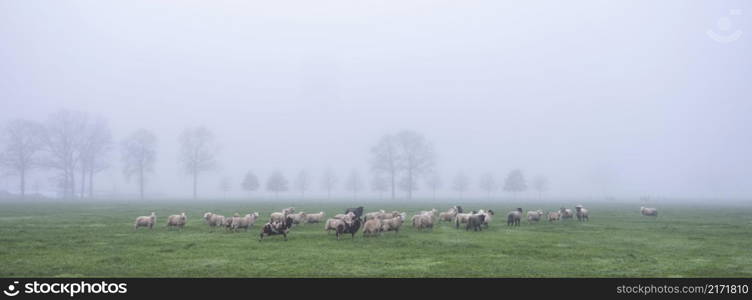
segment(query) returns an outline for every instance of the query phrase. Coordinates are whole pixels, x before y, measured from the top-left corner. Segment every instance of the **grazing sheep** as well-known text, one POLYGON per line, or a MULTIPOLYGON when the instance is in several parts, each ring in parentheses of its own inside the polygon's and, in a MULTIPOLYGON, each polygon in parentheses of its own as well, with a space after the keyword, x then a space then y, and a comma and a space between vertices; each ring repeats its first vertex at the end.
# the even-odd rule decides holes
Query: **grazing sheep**
POLYGON ((539 209, 540 210, 532 211, 528 211, 527 214, 528 223, 537 222, 541 221, 540 220, 544 215, 543 211, 539 209))
POLYGON ((215 220, 217 228, 218 227, 224 227, 226 222, 226 218, 227 220, 228 218, 222 215, 215 215, 215 220))
POLYGON ((228 217, 224 218, 224 223, 223 221, 222 226, 228 231, 233 231, 233 227, 235 222, 239 222, 239 220, 240 218, 238 213, 235 213, 232 217, 228 217))
POLYGON ((397 211, 387 212, 382 209, 376 212, 371 212, 366 214, 364 220, 367 221, 373 219, 380 219, 378 220, 390 219, 400 215, 400 212, 397 211))
POLYGON ((233 218, 233 221, 231 225, 233 230, 243 229, 247 232, 249 228, 253 226, 259 215, 257 212, 253 212, 255 213, 244 215, 246 216, 242 217, 233 218))
POLYGON ((589 221, 589 217, 588 210, 581 205, 577 205, 575 208, 576 210, 576 215, 578 219, 578 221, 589 221))
POLYGON ((562 219, 572 219, 574 215, 572 210, 567 208, 561 207, 559 211, 560 217, 562 219))
POLYGON ((182 229, 185 225, 187 221, 187 217, 185 213, 184 212, 179 215, 172 215, 168 217, 167 225, 165 225, 169 228, 172 227, 176 227, 182 230, 182 229))
POLYGON ((464 224, 467 223, 469 217, 473 215, 473 213, 457 213, 455 217, 455 224, 457 229, 459 228, 460 224, 464 224))
POLYGON ((520 222, 522 215, 522 208, 517 208, 517 209, 508 213, 507 220, 507 225, 510 226, 520 226, 520 222))
POLYGON ((652 208, 642 207, 641 206, 640 211, 643 216, 652 216, 657 217, 658 213, 656 208, 652 208))
POLYGON ((403 215, 399 215, 396 217, 392 218, 383 220, 381 223, 381 232, 395 231, 395 233, 398 233, 400 228, 404 221, 404 217, 403 215))
POLYGON ((482 226, 484 223, 486 215, 485 213, 481 213, 479 214, 475 214, 469 217, 468 220, 466 227, 466 231, 470 230, 471 228, 475 231, 482 231, 482 226))
POLYGON ((381 231, 382 225, 381 220, 377 218, 373 218, 373 219, 368 220, 364 223, 363 228, 363 235, 364 237, 368 236, 372 236, 380 233, 381 231))
POLYGON ((306 213, 304 212, 300 212, 298 213, 293 213, 288 215, 291 217, 292 217, 294 226, 295 225, 300 224, 305 222, 306 218, 306 213))
POLYGON ((333 217, 335 219, 340 219, 340 220, 345 218, 346 215, 344 214, 338 214, 333 217))
POLYGON ((205 222, 209 225, 212 230, 217 227, 225 227, 228 218, 227 218, 222 215, 216 214, 210 212, 206 212, 208 213, 205 213, 203 218, 205 222))
POLYGON ((280 222, 284 220, 286 216, 287 215, 281 212, 274 212, 270 214, 270 222, 280 222))
POLYGON ((262 228, 259 241, 263 240, 264 236, 280 235, 280 234, 284 236, 284 240, 287 241, 287 235, 292 224, 293 220, 290 216, 286 216, 283 222, 279 222, 275 221, 266 223, 262 228))
POLYGON ((440 215, 439 216, 438 220, 439 222, 444 221, 451 221, 456 215, 456 213, 450 212, 442 212, 438 214, 440 215))
POLYGON ((150 212, 152 213, 148 216, 140 216, 136 218, 134 225, 134 229, 136 229, 140 227, 149 227, 149 229, 152 229, 156 221, 156 216, 154 212, 150 212))
POLYGON ((420 215, 428 215, 432 218, 434 218, 437 214, 438 210, 434 208, 429 211, 421 211, 417 213, 420 215))
POLYGON ((273 221, 280 222, 284 222, 287 216, 294 213, 295 211, 294 207, 289 207, 284 209, 280 212, 274 212, 270 214, 270 222, 275 222, 273 221))
POLYGON ((458 213, 462 213, 463 212, 461 206, 453 206, 448 209, 448 211, 439 213, 439 222, 444 221, 451 221, 455 218, 458 213))
POLYGON ((310 224, 311 223, 320 223, 323 219, 325 215, 325 214, 322 210, 322 212, 311 214, 306 214, 306 218, 305 222, 310 224))
POLYGON ((493 215, 495 214, 493 210, 489 209, 488 211, 483 211, 482 209, 480 214, 484 215, 483 224, 486 228, 489 228, 489 226, 492 220, 493 215))
POLYGON ((434 219, 438 211, 434 208, 429 211, 420 211, 414 216, 411 219, 413 226, 420 229, 427 228, 433 228, 434 219))
MULTIPOLYGON (((337 224, 336 235, 338 241, 340 236, 341 235, 347 233, 351 233, 351 238, 354 239, 354 234, 358 231, 362 224, 362 220, 356 216, 355 212, 349 211, 346 215, 342 222, 337 224)), ((360 211, 362 214, 362 207, 360 207, 360 211)))
POLYGON ((555 211, 553 212, 549 212, 547 218, 548 216, 548 221, 551 222, 560 220, 561 216, 559 212, 555 211))
POLYGON ((424 213, 416 215, 412 217, 412 221, 413 227, 414 227, 420 230, 427 228, 431 228, 432 230, 434 222, 432 214, 431 215, 429 211, 428 213, 424 213))
POLYGON ((366 221, 373 219, 382 219, 383 217, 386 213, 384 210, 380 210, 377 212, 370 212, 365 214, 364 219, 366 221))
POLYGON ((326 222, 324 229, 327 231, 327 234, 330 234, 331 229, 336 231, 338 226, 341 224, 344 226, 344 223, 343 219, 328 219, 326 222))

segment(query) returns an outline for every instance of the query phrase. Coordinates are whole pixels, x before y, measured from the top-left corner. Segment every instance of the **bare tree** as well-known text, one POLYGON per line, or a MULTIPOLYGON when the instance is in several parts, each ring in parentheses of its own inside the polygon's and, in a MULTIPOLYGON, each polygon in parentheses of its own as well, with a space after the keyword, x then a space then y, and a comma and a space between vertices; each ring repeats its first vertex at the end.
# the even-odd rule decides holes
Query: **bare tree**
POLYGON ((253 172, 249 171, 250 172, 247 172, 242 183, 242 188, 247 191, 251 192, 256 191, 259 187, 260 186, 258 178, 253 172))
POLYGON ((460 172, 454 177, 453 182, 452 188, 459 193, 459 198, 462 199, 464 192, 466 192, 469 187, 469 179, 464 173, 460 172))
POLYGON ((88 197, 92 199, 93 193, 94 175, 108 168, 109 165, 104 158, 111 149, 112 137, 106 120, 100 117, 96 117, 92 122, 88 122, 83 137, 79 152, 80 157, 79 166, 81 173, 81 186, 80 197, 83 198, 86 190, 86 178, 88 175, 88 197))
POLYGON ((542 193, 548 190, 548 184, 549 186, 548 180, 545 176, 541 175, 537 176, 533 178, 532 186, 534 190, 538 192, 539 196, 539 200, 543 199, 542 198, 542 193))
POLYGON ((227 194, 231 189, 231 179, 228 177, 224 177, 220 180, 219 187, 220 189, 223 193, 223 199, 227 200, 227 194))
POLYGON ((436 199, 436 191, 442 187, 442 183, 441 178, 438 174, 433 174, 426 180, 426 184, 432 192, 433 201, 434 200, 436 199))
POLYGON ((404 172, 404 188, 407 192, 407 198, 412 200, 412 192, 417 189, 417 183, 419 178, 424 175, 430 173, 433 169, 435 161, 435 157, 432 145, 422 135, 412 131, 407 130, 398 133, 395 137, 398 150, 398 168, 404 172))
POLYGON ((31 121, 23 120, 15 120, 8 123, 4 131, 3 140, 3 148, 0 157, 0 166, 8 170, 13 174, 19 176, 19 191, 22 198, 24 198, 26 193, 26 181, 27 175, 31 170, 40 166, 39 154, 44 149, 44 141, 43 139, 44 129, 41 125, 31 121))
POLYGON ((507 177, 505 181, 504 188, 505 191, 512 192, 515 200, 516 198, 516 193, 524 191, 528 188, 523 174, 521 170, 515 169, 510 172, 507 177))
POLYGON ((267 181, 266 188, 269 191, 274 192, 275 196, 275 199, 278 199, 278 195, 280 192, 284 192, 288 190, 288 181, 280 171, 274 171, 267 181))
POLYGON ((358 171, 354 168, 349 174, 346 181, 345 186, 347 190, 352 192, 355 199, 357 199, 357 193, 363 189, 363 182, 358 171))
POLYGON ((389 181, 391 192, 391 198, 393 201, 396 197, 396 182, 399 169, 399 159, 396 138, 392 135, 384 135, 376 145, 371 148, 372 159, 371 160, 371 168, 376 176, 385 175, 389 181))
POLYGON ((408 195, 407 199, 411 199, 411 193, 419 189, 416 183, 412 182, 412 181, 408 176, 404 176, 399 179, 398 185, 399 189, 404 192, 408 195))
POLYGON ((215 168, 217 163, 215 157, 218 150, 215 140, 214 134, 205 127, 198 127, 185 129, 181 135, 179 140, 181 145, 180 160, 186 173, 192 176, 193 182, 193 199, 197 199, 197 193, 198 177, 200 173, 215 168))
POLYGON ((499 186, 493 174, 491 173, 486 173, 481 176, 479 183, 479 186, 482 190, 486 192, 489 199, 491 199, 491 197, 492 193, 498 190, 499 186))
POLYGON ((144 129, 139 129, 121 142, 121 155, 123 163, 123 172, 127 180, 136 175, 137 183, 139 187, 139 191, 140 199, 143 200, 147 173, 153 172, 156 159, 156 155, 157 137, 151 132, 144 129))
POLYGON ((60 172, 57 179, 61 194, 65 198, 72 198, 75 196, 76 178, 75 173, 81 158, 81 146, 85 137, 84 132, 85 132, 88 117, 85 113, 74 111, 61 110, 49 116, 46 126, 44 138, 46 149, 49 155, 44 165, 60 172))
POLYGON ((321 180, 321 187, 327 191, 327 199, 331 199, 331 192, 334 188, 338 180, 335 173, 330 169, 327 169, 324 173, 321 180))
POLYGON ((371 186, 372 190, 378 192, 379 194, 379 199, 383 201, 383 193, 389 190, 389 185, 387 181, 387 180, 382 177, 378 176, 373 176, 371 182, 371 186))
POLYGON ((307 171, 303 170, 301 170, 298 174, 295 180, 294 185, 295 189, 299 192, 301 193, 301 198, 305 198, 305 192, 309 189, 310 185, 310 177, 307 171))

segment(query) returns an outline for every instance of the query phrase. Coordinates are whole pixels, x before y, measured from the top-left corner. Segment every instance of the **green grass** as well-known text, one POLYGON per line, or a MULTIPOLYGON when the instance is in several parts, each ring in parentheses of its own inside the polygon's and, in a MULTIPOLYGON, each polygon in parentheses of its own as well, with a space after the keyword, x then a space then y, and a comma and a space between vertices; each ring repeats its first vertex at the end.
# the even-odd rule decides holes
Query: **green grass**
MULTIPOLYGON (((480 232, 467 232, 443 223, 431 231, 421 232, 407 226, 399 234, 387 233, 380 237, 366 238, 359 232, 353 241, 348 237, 340 241, 323 231, 323 223, 294 227, 286 243, 279 235, 258 242, 258 232, 270 213, 292 204, 288 202, 222 202, 184 203, 177 201, 164 201, 157 203, 125 204, 101 203, 0 203, 0 277, 106 277, 458 277, 752 277, 752 206, 708 208, 677 205, 660 206, 660 218, 639 216, 639 205, 603 204, 589 206, 591 222, 565 221, 553 224, 543 223, 510 228, 505 225, 505 213, 515 207, 554 209, 560 205, 521 205, 506 203, 461 203, 467 208, 491 208, 498 212, 490 229, 480 232), (226 215, 258 211, 262 217, 250 231, 241 233, 211 232, 199 217, 208 210, 226 215), (188 226, 182 231, 168 231, 164 225, 167 215, 184 211, 189 215, 188 226), (132 224, 136 216, 146 215, 151 211, 157 211, 158 225, 153 230, 141 229, 134 231, 132 224)), ((373 203, 365 211, 380 209, 413 212, 434 207, 445 211, 450 203, 419 203, 413 204, 373 203)), ((340 203, 292 203, 297 209, 312 212, 325 211, 329 217, 354 204, 340 203)))

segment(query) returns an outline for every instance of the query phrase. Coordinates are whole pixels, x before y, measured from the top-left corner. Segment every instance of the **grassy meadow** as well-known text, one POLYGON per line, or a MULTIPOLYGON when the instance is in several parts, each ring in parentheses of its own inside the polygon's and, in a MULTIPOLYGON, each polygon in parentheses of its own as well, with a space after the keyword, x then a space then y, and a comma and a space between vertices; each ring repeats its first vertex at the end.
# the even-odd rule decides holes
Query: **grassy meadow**
POLYGON ((505 213, 514 208, 554 210, 560 203, 526 205, 506 202, 458 203, 467 209, 490 208, 497 212, 490 229, 479 232, 458 230, 448 223, 441 223, 432 230, 422 232, 411 228, 407 222, 399 234, 391 232, 379 237, 363 238, 360 231, 352 241, 349 236, 339 241, 323 230, 323 224, 312 224, 293 227, 287 243, 279 235, 258 242, 260 227, 268 218, 269 213, 293 205, 299 211, 314 212, 325 211, 329 217, 349 207, 364 205, 367 212, 379 209, 413 212, 434 207, 442 211, 456 203, 444 202, 387 203, 315 202, 292 203, 288 200, 252 202, 228 201, 183 202, 175 200, 165 200, 158 202, 128 203, 92 202, 0 202, 0 277, 7 277, 319 277, 752 277, 752 206, 702 207, 676 204, 659 206, 659 218, 642 217, 636 204, 585 204, 591 212, 591 222, 579 223, 576 219, 552 223, 528 224, 525 220, 519 228, 506 227, 505 213), (261 218, 249 232, 232 233, 221 231, 211 232, 200 217, 207 211, 228 215, 258 211, 261 218), (170 231, 165 228, 166 216, 186 211, 189 223, 183 231, 170 231), (134 218, 152 211, 157 213, 157 224, 154 229, 133 229, 134 218))

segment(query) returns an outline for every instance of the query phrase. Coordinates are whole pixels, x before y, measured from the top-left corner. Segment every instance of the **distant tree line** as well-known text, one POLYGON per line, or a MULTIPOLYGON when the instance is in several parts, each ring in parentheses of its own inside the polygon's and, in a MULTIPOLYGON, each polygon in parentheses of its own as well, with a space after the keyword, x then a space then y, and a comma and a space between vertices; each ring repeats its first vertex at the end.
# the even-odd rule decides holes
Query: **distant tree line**
MULTIPOLYGON (((61 198, 94 198, 95 176, 112 165, 110 155, 115 145, 106 118, 76 111, 61 110, 52 114, 43 122, 24 120, 13 120, 4 124, 0 138, 0 172, 5 175, 15 176, 19 179, 18 190, 21 197, 26 195, 28 174, 36 170, 47 170, 53 173, 52 181, 61 198)), ((371 177, 370 181, 364 180, 358 169, 352 168, 342 182, 342 187, 354 200, 365 190, 367 181, 371 190, 382 198, 387 192, 391 199, 396 199, 399 190, 410 200, 422 181, 434 199, 443 186, 443 182, 436 169, 436 159, 433 144, 421 134, 410 130, 404 130, 391 134, 384 135, 371 147, 369 160, 371 177)), ((193 199, 198 198, 199 175, 217 168, 220 148, 213 132, 205 127, 199 126, 185 129, 177 138, 179 145, 178 161, 184 173, 191 178, 193 199)), ((158 137, 148 129, 137 129, 121 140, 118 145, 123 174, 126 180, 134 180, 138 188, 139 198, 144 199, 149 177, 154 173, 157 159, 158 137)), ((500 182, 492 172, 483 173, 478 179, 478 188, 490 199, 501 189, 515 197, 529 188, 522 170, 514 169, 500 182)), ((280 170, 272 172, 263 184, 265 190, 276 196, 294 189, 302 199, 311 190, 315 177, 306 170, 301 168, 291 183, 280 170)), ((326 192, 327 198, 331 198, 340 181, 335 172, 328 167, 319 178, 320 190, 326 192)), ((458 172, 449 185, 461 200, 471 190, 471 179, 463 172, 458 172)), ((252 171, 248 171, 239 183, 240 188, 250 196, 262 188, 261 179, 252 171)), ((548 178, 539 174, 531 181, 531 188, 541 197, 549 188, 548 178)), ((226 196, 233 186, 232 179, 224 175, 220 180, 218 188, 226 196)))

